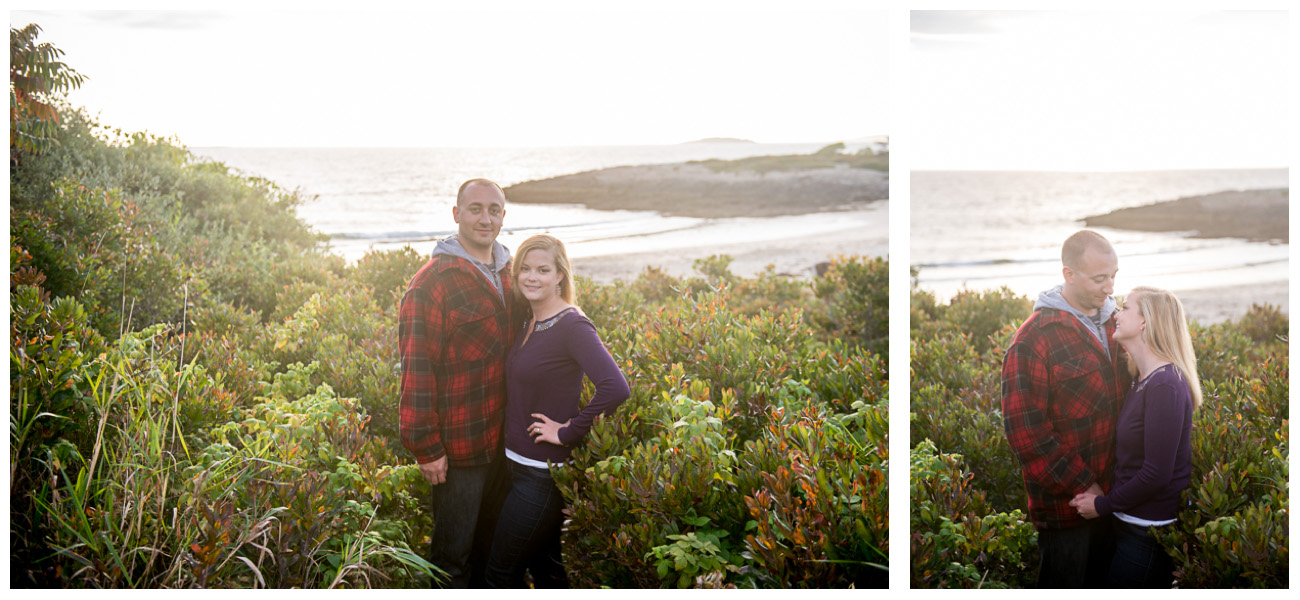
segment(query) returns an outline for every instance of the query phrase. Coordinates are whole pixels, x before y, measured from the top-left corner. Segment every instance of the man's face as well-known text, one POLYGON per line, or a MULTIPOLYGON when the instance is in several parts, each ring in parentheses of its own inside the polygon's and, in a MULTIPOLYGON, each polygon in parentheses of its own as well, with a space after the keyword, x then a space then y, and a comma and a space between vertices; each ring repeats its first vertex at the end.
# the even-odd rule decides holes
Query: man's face
POLYGON ((1090 247, 1086 249, 1078 264, 1073 267, 1067 266, 1063 269, 1065 279, 1063 291, 1066 300, 1077 309, 1087 314, 1092 314, 1103 307, 1108 297, 1113 294, 1115 278, 1118 268, 1118 261, 1114 251, 1090 247))
POLYGON ((496 187, 489 185, 473 185, 466 189, 460 204, 453 208, 453 218, 458 225, 459 240, 468 250, 480 252, 490 251, 492 244, 499 234, 505 213, 505 197, 496 187))

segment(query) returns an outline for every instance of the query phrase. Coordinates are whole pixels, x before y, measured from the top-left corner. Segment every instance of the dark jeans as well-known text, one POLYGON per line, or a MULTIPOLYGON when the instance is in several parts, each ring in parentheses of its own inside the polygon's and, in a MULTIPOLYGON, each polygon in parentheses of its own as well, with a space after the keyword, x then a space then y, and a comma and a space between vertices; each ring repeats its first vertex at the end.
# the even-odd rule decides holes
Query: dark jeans
POLYGON ((1115 540, 1115 552, 1110 565, 1108 585, 1113 588, 1170 588, 1173 580, 1173 560, 1155 538, 1148 527, 1131 524, 1115 518, 1114 522, 1115 540))
POLYGON ((494 588, 526 588, 525 572, 531 573, 535 588, 568 588, 568 581, 561 560, 560 536, 563 523, 564 500, 550 476, 549 469, 530 467, 506 460, 506 469, 510 483, 510 488, 502 505, 487 565, 486 584, 494 588))
POLYGON ((449 578, 442 586, 448 588, 484 587, 483 573, 504 488, 503 457, 488 465, 465 467, 449 467, 443 484, 432 486, 432 502, 434 513, 434 529, 432 535, 430 562, 446 572, 449 578))
POLYGON ((1038 588, 1086 588, 1097 589, 1105 587, 1107 573, 1114 545, 1112 524, 1113 518, 1109 516, 1088 520, 1081 526, 1067 529, 1039 530, 1038 540, 1041 563, 1038 584, 1038 588))

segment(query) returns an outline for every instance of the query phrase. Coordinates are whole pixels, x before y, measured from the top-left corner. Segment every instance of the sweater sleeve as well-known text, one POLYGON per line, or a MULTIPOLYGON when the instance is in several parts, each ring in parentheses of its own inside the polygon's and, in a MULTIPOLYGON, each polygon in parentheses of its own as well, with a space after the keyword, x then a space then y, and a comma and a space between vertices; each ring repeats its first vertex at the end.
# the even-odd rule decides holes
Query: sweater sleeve
POLYGON ((444 327, 443 316, 428 292, 421 288, 411 288, 405 295, 399 309, 399 324, 398 333, 401 370, 399 412, 399 428, 401 442, 414 456, 418 463, 430 463, 446 455, 441 439, 440 418, 436 400, 437 380, 434 364, 442 358, 431 355, 435 348, 441 349, 444 327))
POLYGON ((1144 393, 1143 422, 1143 461, 1140 469, 1135 476, 1112 490, 1109 495, 1096 497, 1095 506, 1098 513, 1102 515, 1128 511, 1142 504, 1172 481, 1178 446, 1183 429, 1189 425, 1185 420, 1184 399, 1180 397, 1174 384, 1167 382, 1161 382, 1154 385, 1149 385, 1144 393))
POLYGON ((558 438, 564 446, 571 446, 580 441, 587 435, 597 415, 613 413, 630 395, 628 383, 613 358, 600 339, 592 323, 587 318, 577 318, 569 330, 565 340, 568 352, 579 365, 586 377, 592 381, 595 387, 595 394, 584 408, 565 426, 558 431, 558 438))
POLYGON ((1058 495, 1072 495, 1083 491, 1096 481, 1096 476, 1076 453, 1067 451, 1048 413, 1047 402, 1050 392, 1049 367, 1044 359, 1037 354, 1028 342, 1018 342, 1011 345, 1004 360, 1002 375, 1002 405, 1005 434, 1012 450, 1023 467, 1024 474, 1050 493, 1058 495))

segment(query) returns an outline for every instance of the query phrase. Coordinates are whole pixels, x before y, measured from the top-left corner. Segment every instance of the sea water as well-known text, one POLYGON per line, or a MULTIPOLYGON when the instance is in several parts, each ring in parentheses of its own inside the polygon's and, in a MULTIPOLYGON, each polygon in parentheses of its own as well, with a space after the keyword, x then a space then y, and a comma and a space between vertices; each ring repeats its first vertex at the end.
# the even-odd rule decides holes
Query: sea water
MULTIPOLYGON (((329 250, 353 262, 371 250, 397 249, 407 245, 424 254, 430 251, 437 240, 456 232, 451 212, 459 185, 470 178, 486 177, 505 187, 516 183, 617 166, 675 163, 691 160, 741 158, 751 156, 813 153, 825 144, 771 144, 710 142, 677 145, 545 148, 190 148, 197 157, 220 161, 240 173, 269 179, 284 189, 297 189, 308 200, 296 209, 298 216, 314 229, 329 236, 329 250)), ((710 219, 662 216, 653 211, 595 211, 579 205, 543 205, 509 204, 500 239, 510 249, 533 233, 549 233, 563 239, 572 258, 662 250, 700 245, 752 242, 880 227, 872 236, 886 237, 886 221, 873 215, 874 206, 836 214, 834 219, 818 214, 787 217, 710 219)), ((853 153, 867 144, 848 144, 845 151, 853 153)))
MULTIPOLYGON (((1123 208, 1224 191, 1289 187, 1287 169, 1087 173, 1025 172, 922 171, 911 173, 910 223, 910 255, 919 286, 945 302, 961 289, 994 290, 1003 287, 1030 297, 1061 282, 1060 245, 1067 236, 1083 227, 1082 219, 1123 208)), ((1242 239, 1197 239, 1189 232, 1154 233, 1097 227, 1113 244, 1120 259, 1116 293, 1144 284, 1174 290, 1204 289, 1288 280, 1288 243, 1249 242, 1242 239)))

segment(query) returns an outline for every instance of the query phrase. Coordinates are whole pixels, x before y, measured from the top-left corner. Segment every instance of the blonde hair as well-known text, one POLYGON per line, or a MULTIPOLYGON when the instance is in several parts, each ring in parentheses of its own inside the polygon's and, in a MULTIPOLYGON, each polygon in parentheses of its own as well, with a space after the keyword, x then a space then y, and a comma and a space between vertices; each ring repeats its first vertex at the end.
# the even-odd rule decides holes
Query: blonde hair
MULTIPOLYGON (((540 234, 529 237, 516 250, 515 261, 516 265, 524 260, 528 253, 534 250, 542 250, 550 252, 556 269, 563 277, 560 283, 559 296, 570 305, 574 305, 576 296, 573 282, 572 271, 564 245, 561 241, 550 235, 540 234)), ((515 279, 513 290, 514 295, 520 300, 524 299, 518 283, 519 272, 516 266, 515 279)))
MULTIPOLYGON (((1125 303, 1135 301, 1146 326, 1142 334, 1143 341, 1156 356, 1173 364, 1180 372, 1188 384, 1192 397, 1194 409, 1200 407, 1203 397, 1196 366, 1196 358, 1182 304, 1174 294, 1166 290, 1150 287, 1135 287, 1125 299, 1125 303)), ((1136 376, 1136 366, 1130 358, 1127 364, 1130 374, 1136 376)))

